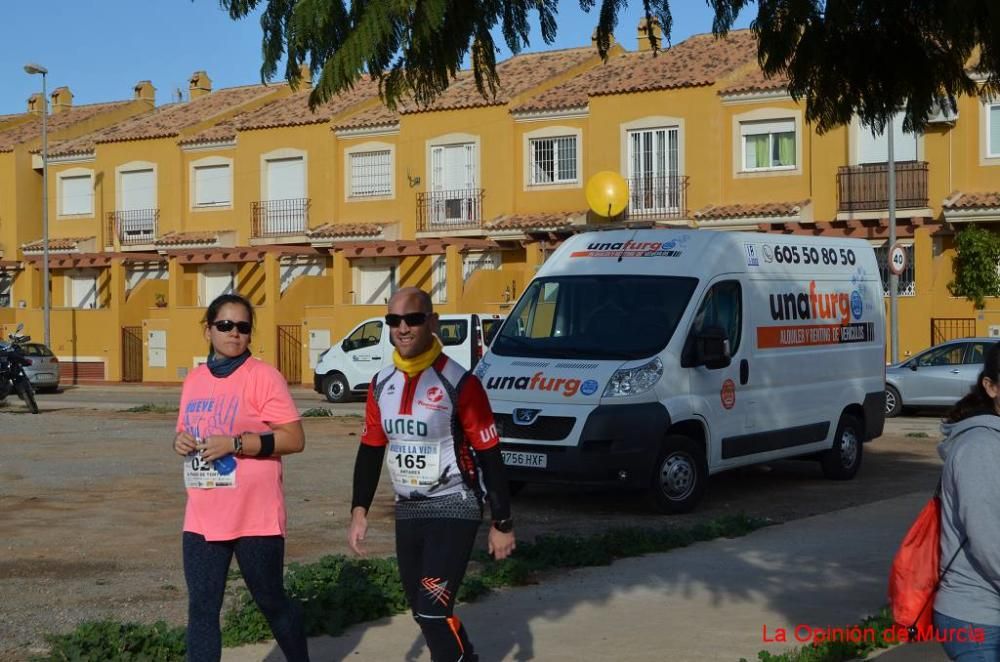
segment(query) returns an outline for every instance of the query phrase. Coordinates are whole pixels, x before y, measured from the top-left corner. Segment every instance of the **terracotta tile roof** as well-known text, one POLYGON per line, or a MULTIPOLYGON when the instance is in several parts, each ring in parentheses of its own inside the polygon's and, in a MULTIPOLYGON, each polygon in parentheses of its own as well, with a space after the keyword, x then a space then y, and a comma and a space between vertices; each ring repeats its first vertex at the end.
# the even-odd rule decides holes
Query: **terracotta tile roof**
POLYGON ((240 105, 274 92, 276 88, 260 85, 253 85, 221 89, 190 101, 157 108, 155 112, 121 122, 103 131, 94 142, 103 143, 171 137, 176 136, 184 129, 211 118, 240 105))
MULTIPOLYGON (((50 114, 47 121, 47 130, 50 136, 54 133, 80 122, 88 120, 102 113, 119 108, 131 102, 126 101, 110 102, 75 106, 58 113, 50 114)), ((31 141, 41 136, 41 116, 0 132, 0 152, 8 152, 13 150, 15 146, 31 141)))
POLYGON ((753 92, 761 92, 782 90, 786 88, 789 82, 787 76, 779 75, 769 79, 765 77, 763 71, 757 66, 753 66, 744 74, 740 76, 732 83, 719 91, 719 95, 737 94, 753 92))
POLYGON ((580 220, 586 219, 586 211, 577 211, 573 212, 561 212, 502 215, 487 223, 485 229, 489 231, 521 231, 533 230, 540 231, 564 228, 573 225, 579 224, 580 220))
POLYGON ((231 141, 235 140, 237 131, 237 124, 246 114, 241 113, 231 118, 207 128, 189 137, 178 141, 178 145, 187 145, 231 141))
MULTIPOLYGON (((92 237, 49 238, 49 251, 69 251, 78 250, 79 244, 92 241, 96 238, 92 237)), ((43 240, 39 239, 22 245, 22 252, 42 252, 44 249, 43 244, 43 240)))
POLYGON ((500 84, 495 97, 484 98, 476 88, 474 78, 469 70, 461 71, 455 80, 437 99, 427 106, 419 106, 412 102, 399 104, 402 113, 410 113, 482 107, 508 104, 512 98, 539 85, 547 80, 596 56, 596 51, 591 47, 583 47, 516 55, 498 64, 497 69, 500 84))
POLYGON ((984 192, 971 192, 965 193, 960 191, 956 191, 946 200, 943 205, 945 209, 952 210, 962 210, 995 209, 1000 208, 1000 191, 984 192))
POLYGON ((718 220, 748 218, 797 216, 805 206, 809 204, 809 200, 792 202, 777 202, 742 204, 720 205, 711 205, 694 213, 694 218, 698 220, 718 220))
POLYGON ((334 223, 326 223, 308 232, 306 236, 310 239, 336 239, 360 237, 377 237, 382 235, 387 224, 379 223, 356 223, 352 224, 334 223))
POLYGON ((358 129, 388 126, 393 126, 399 123, 399 113, 391 110, 383 105, 379 105, 351 116, 333 126, 333 130, 341 130, 358 129))
POLYGON ((335 96, 326 103, 312 111, 308 106, 309 90, 303 90, 283 99, 268 104, 254 112, 248 114, 239 124, 239 130, 259 129, 313 124, 327 122, 334 116, 362 102, 376 98, 378 94, 378 83, 365 77, 355 83, 354 87, 335 96))
POLYGON ((677 88, 712 85, 724 76, 754 60, 756 56, 756 41, 749 30, 735 30, 721 40, 710 34, 696 35, 654 55, 652 51, 641 51, 624 53, 515 107, 514 112, 553 110, 585 106, 590 96, 631 93, 677 88))
POLYGON ((219 242, 219 235, 215 232, 169 232, 153 242, 155 246, 194 245, 201 244, 208 245, 212 245, 219 242))

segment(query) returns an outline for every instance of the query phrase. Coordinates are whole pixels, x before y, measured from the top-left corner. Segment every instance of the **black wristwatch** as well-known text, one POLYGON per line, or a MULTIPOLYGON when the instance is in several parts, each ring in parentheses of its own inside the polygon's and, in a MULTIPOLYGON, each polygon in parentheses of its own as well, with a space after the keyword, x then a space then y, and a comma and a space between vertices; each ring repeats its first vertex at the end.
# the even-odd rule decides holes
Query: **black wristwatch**
POLYGON ((494 528, 498 531, 502 533, 510 533, 513 529, 513 519, 509 518, 505 519, 499 520, 494 520, 492 524, 494 528))

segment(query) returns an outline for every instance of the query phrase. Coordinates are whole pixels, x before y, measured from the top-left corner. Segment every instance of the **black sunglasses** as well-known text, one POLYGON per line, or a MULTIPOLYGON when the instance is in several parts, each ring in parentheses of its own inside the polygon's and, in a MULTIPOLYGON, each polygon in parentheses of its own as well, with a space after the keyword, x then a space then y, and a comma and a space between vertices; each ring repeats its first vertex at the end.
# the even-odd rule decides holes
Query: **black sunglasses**
POLYGON ((251 333, 252 327, 251 323, 244 321, 236 322, 229 320, 221 320, 211 323, 220 333, 228 333, 236 328, 241 335, 248 335, 251 333))
POLYGON ((424 325, 427 319, 429 313, 421 312, 415 312, 402 315, 394 314, 387 314, 384 319, 388 325, 393 328, 399 327, 404 320, 409 327, 424 325))

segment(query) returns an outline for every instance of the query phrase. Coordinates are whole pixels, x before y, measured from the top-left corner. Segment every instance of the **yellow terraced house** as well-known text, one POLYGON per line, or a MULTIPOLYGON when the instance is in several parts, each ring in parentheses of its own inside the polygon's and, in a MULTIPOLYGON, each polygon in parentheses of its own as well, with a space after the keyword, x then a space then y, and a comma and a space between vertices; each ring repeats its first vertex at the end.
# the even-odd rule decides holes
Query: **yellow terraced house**
MULTIPOLYGON (((805 120, 803 107, 788 96, 784 80, 764 79, 756 63, 756 42, 748 31, 733 31, 725 40, 702 34, 660 51, 639 33, 635 52, 615 44, 606 63, 589 47, 517 55, 499 64, 500 89, 483 99, 467 71, 430 107, 404 102, 392 111, 379 101, 377 85, 366 80, 311 112, 306 93, 278 83, 214 90, 206 72, 192 74, 188 101, 153 107, 152 85, 140 83, 132 101, 102 106, 72 123, 69 90, 54 91, 49 172, 49 219, 53 349, 63 364, 64 380, 178 382, 206 356, 198 326, 206 304, 219 293, 239 290, 258 305, 253 353, 276 364, 291 382, 311 383, 316 356, 366 318, 380 315, 395 288, 412 284, 429 290, 441 312, 506 312, 547 255, 571 233, 607 225, 608 220, 587 212, 583 186, 600 170, 618 171, 631 185, 628 209, 617 221, 634 225, 855 237, 870 240, 886 263, 887 213, 887 136, 874 136, 856 123, 820 135, 805 120)), ((1000 334, 1000 306, 992 299, 982 311, 948 293, 955 232, 965 223, 1000 222, 1000 100, 961 97, 957 114, 942 108, 923 135, 904 134, 896 121, 898 235, 909 251, 909 267, 900 279, 901 356, 951 336, 1000 334)), ((0 117, 0 327, 23 321, 29 333, 41 337, 41 162, 38 152, 39 98, 26 114, 0 117)))

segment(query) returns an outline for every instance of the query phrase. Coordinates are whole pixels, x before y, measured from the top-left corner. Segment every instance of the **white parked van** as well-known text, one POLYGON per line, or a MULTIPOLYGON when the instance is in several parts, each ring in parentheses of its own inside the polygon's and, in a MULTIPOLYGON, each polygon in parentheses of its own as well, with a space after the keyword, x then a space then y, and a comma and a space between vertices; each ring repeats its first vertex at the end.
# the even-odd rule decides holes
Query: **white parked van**
MULTIPOLYGON (((314 376, 314 389, 325 396, 328 401, 337 403, 346 401, 353 395, 364 396, 373 377, 381 368, 391 363, 393 351, 388 330, 383 317, 366 319, 338 343, 330 347, 319 356, 314 376)), ((473 368, 485 352, 488 342, 486 336, 491 326, 500 323, 504 317, 494 314, 483 313, 479 314, 441 314, 438 335, 444 346, 445 353, 468 369, 473 368)))
POLYGON ((708 475, 744 465, 794 456, 815 456, 830 479, 852 479, 862 463, 863 443, 881 434, 884 421, 884 315, 880 277, 873 249, 866 241, 782 235, 652 229, 594 232, 571 237, 549 258, 523 293, 476 370, 489 396, 500 434, 502 450, 511 481, 609 484, 645 488, 661 512, 688 512, 703 495, 708 475))

